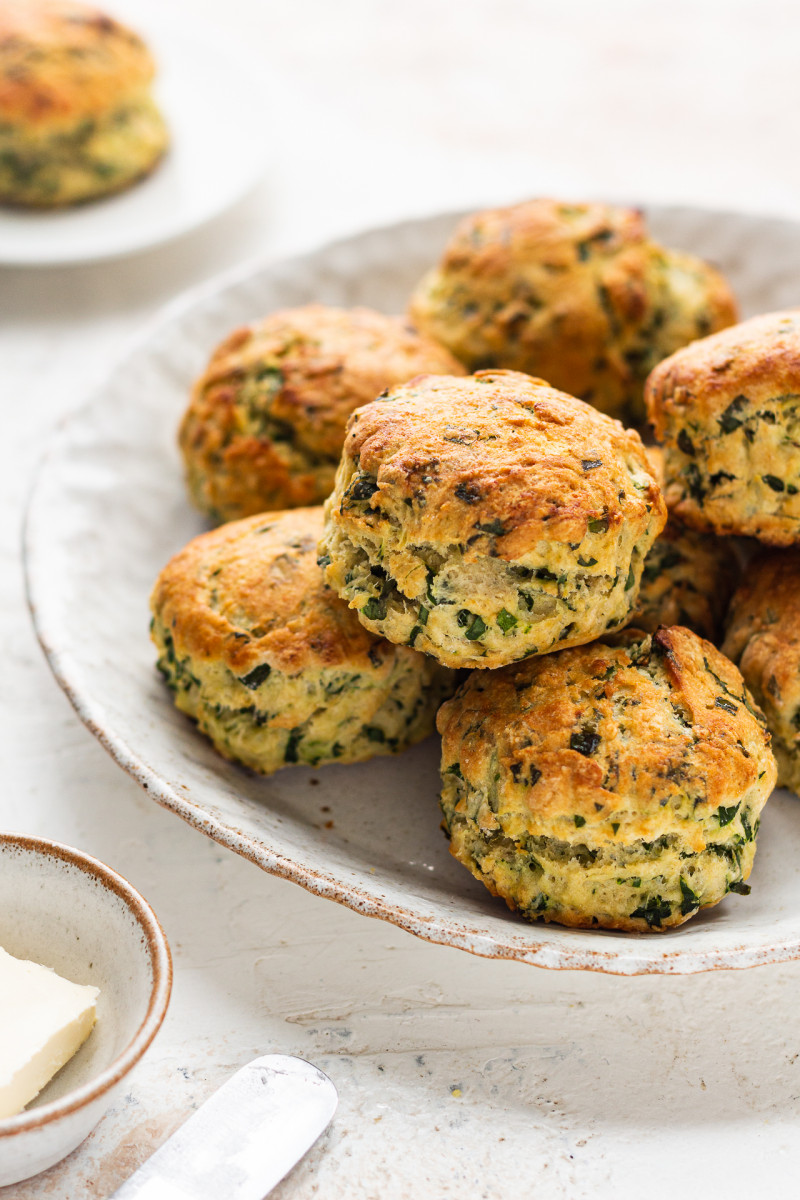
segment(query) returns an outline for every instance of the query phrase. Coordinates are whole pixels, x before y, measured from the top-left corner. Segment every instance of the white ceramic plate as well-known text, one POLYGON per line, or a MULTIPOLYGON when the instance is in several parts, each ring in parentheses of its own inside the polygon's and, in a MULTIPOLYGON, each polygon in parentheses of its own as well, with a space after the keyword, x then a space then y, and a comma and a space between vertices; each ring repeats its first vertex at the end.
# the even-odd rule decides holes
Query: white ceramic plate
MULTIPOLYGON (((452 214, 372 231, 311 254, 202 290, 173 308, 124 360, 89 404, 66 422, 52 440, 31 499, 26 540, 29 593, 38 633, 57 677, 85 722, 112 754, 156 799, 210 836, 268 870, 366 914, 387 919, 420 936, 488 956, 513 958, 546 967, 593 969, 617 973, 683 973, 785 960, 800 955, 800 800, 778 792, 765 812, 750 897, 729 896, 723 904, 667 935, 626 935, 528 924, 512 915, 450 857, 438 824, 438 747, 432 739, 401 757, 354 766, 286 769, 266 781, 223 761, 173 705, 156 672, 148 632, 148 594, 162 564, 203 526, 185 499, 174 433, 190 385, 215 343, 233 327, 278 307, 317 301, 401 311, 412 284, 437 255, 456 218, 452 214)), ((703 253, 724 266, 749 312, 800 302, 800 225, 759 218, 673 209, 649 213, 654 233, 669 245, 703 253)))
POLYGON ((149 177, 120 194, 76 207, 49 213, 0 208, 0 263, 21 266, 61 265, 102 260, 150 248, 188 232, 223 212, 250 191, 264 173, 271 142, 271 110, 263 69, 251 60, 246 50, 221 40, 195 22, 170 22, 160 15, 156 7, 139 0, 118 0, 108 8, 145 37, 159 65, 155 91, 170 128, 171 146, 166 156, 149 177))

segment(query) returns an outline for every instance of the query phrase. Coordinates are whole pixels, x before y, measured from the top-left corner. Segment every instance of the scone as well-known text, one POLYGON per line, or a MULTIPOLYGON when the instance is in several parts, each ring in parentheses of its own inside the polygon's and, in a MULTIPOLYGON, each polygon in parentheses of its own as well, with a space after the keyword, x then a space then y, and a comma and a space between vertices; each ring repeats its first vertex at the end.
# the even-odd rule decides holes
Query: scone
POLYGON ((636 609, 631 618, 631 624, 647 632, 655 632, 659 625, 683 625, 716 644, 720 637, 729 602, 739 575, 739 564, 736 554, 727 540, 685 529, 678 522, 670 521, 654 543, 645 561, 636 609))
POLYGON ((193 717, 221 754, 266 774, 293 763, 355 762, 400 751, 432 732, 439 700, 453 690, 453 674, 414 650, 389 644, 369 634, 326 585, 316 561, 316 545, 322 529, 322 509, 312 508, 285 513, 266 513, 224 526, 194 539, 163 569, 152 596, 152 635, 159 652, 158 666, 174 694, 176 707, 193 717))
POLYGON ((762 553, 749 564, 744 580, 734 595, 729 614, 723 650, 738 666, 748 686, 763 710, 773 738, 772 744, 779 770, 779 783, 800 794, 800 550, 762 553))
POLYGON ((445 344, 469 369, 508 368, 531 373, 611 414, 633 422, 643 419, 642 388, 649 371, 664 357, 692 340, 736 321, 736 303, 726 282, 717 270, 691 255, 665 249, 650 240, 642 215, 638 211, 599 204, 571 204, 540 198, 507 208, 479 212, 463 220, 452 236, 437 267, 423 278, 413 296, 409 310, 416 326, 445 344))
POLYGON ((663 930, 682 923, 700 909, 717 903, 730 891, 747 893, 761 811, 775 783, 776 769, 762 715, 754 706, 735 667, 712 646, 685 628, 671 627, 649 635, 630 629, 610 639, 522 663, 498 672, 474 672, 440 711, 437 722, 442 738, 442 810, 452 852, 488 889, 526 917, 569 925, 634 931, 663 930))
POLYGON ((150 91, 155 67, 146 45, 132 30, 96 9, 71 0, 0 0, 0 202, 24 206, 50 208, 90 200, 121 190, 151 171, 163 154, 169 141, 165 123, 150 91))
POLYGON ((365 308, 341 309, 317 304, 276 312, 249 327, 238 330, 217 348, 203 376, 197 381, 179 435, 189 491, 194 503, 214 520, 230 520, 264 511, 320 503, 330 494, 343 443, 347 419, 354 409, 373 400, 381 391, 423 372, 458 374, 463 370, 446 350, 414 331, 403 318, 387 316, 365 308))
POLYGON ((685 347, 658 366, 647 381, 646 395, 648 412, 665 455, 666 495, 668 506, 683 522, 698 530, 753 536, 769 544, 784 546, 800 540, 800 308, 759 316, 685 347))
POLYGON ((578 400, 520 373, 488 370, 471 377, 423 376, 391 391, 352 415, 333 494, 326 505, 326 526, 321 552, 329 583, 352 606, 366 627, 394 642, 421 649, 449 667, 498 667, 525 657, 584 642, 626 622, 635 604, 644 559, 665 520, 665 508, 638 435, 578 400))

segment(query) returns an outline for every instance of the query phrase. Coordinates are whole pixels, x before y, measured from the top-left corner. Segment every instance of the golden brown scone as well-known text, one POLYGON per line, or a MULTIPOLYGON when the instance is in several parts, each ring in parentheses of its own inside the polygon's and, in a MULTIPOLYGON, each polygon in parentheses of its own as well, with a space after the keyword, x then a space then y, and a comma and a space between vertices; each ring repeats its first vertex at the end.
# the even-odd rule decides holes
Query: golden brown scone
POLYGON ((631 624, 647 632, 655 632, 660 625, 683 625, 716 644, 720 638, 728 605, 739 575, 739 562, 735 552, 727 540, 685 529, 678 522, 670 521, 654 543, 645 561, 637 605, 631 617, 631 624))
POLYGON ((163 154, 169 140, 165 124, 150 92, 155 67, 147 47, 133 31, 95 8, 70 0, 0 0, 0 202, 36 207, 56 207, 96 198, 123 189, 150 171, 163 154))
POLYGON ((538 199, 506 208, 480 212, 462 220, 448 243, 438 267, 423 277, 412 298, 409 312, 419 328, 439 340, 472 370, 501 367, 529 372, 615 416, 632 422, 643 419, 642 388, 648 373, 657 362, 691 340, 736 321, 736 304, 728 285, 718 271, 691 255, 664 249, 649 239, 642 215, 638 211, 599 204, 570 204, 548 199, 538 199))
POLYGON ((775 783, 776 768, 762 714, 754 706, 735 667, 712 646, 687 629, 672 626, 648 636, 636 630, 493 672, 473 672, 436 718, 442 738, 442 807, 453 854, 492 892, 526 917, 569 925, 637 931, 662 930, 682 923, 700 909, 717 903, 730 891, 747 893, 761 811, 775 783))
POLYGON ((352 415, 333 494, 326 505, 326 530, 321 549, 330 585, 355 608, 366 627, 400 644, 414 645, 449 666, 497 667, 556 647, 580 644, 626 621, 635 603, 644 559, 665 520, 665 508, 638 435, 587 405, 519 372, 487 371, 468 378, 423 376, 391 391, 352 415))
POLYGON ((293 763, 353 762, 400 751, 432 732, 438 702, 452 691, 453 674, 418 652, 389 644, 369 634, 326 584, 316 561, 316 547, 322 528, 322 509, 312 508, 283 513, 264 513, 195 537, 161 572, 152 597, 152 635, 159 652, 158 665, 172 691, 177 707, 192 717, 225 757, 237 760, 264 774, 293 763))
POLYGON ((657 367, 648 379, 646 393, 648 411, 658 439, 664 444, 667 506, 683 521, 697 530, 752 536, 772 545, 789 545, 800 540, 800 308, 759 316, 685 347, 657 367))
POLYGON ((217 348, 204 375, 197 381, 179 433, 190 495, 197 506, 215 520, 229 520, 263 511, 320 502, 331 493, 348 419, 354 409, 373 400, 382 391, 423 372, 460 374, 464 371, 445 349, 415 332, 403 318, 387 316, 366 308, 341 309, 316 304, 277 312, 247 328, 237 330, 217 348))
POLYGON ((748 686, 764 712, 773 740, 772 744, 779 770, 779 783, 800 794, 800 550, 763 553, 748 564, 743 581, 734 595, 729 614, 723 650, 738 666, 748 686))

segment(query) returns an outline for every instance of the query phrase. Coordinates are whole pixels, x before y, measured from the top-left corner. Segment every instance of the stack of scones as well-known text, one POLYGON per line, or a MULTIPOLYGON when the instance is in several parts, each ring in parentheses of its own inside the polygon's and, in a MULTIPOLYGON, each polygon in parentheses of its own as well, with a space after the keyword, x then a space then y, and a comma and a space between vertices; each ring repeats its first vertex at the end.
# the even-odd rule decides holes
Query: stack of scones
POLYGON ((290 764, 350 763, 401 752, 437 729, 442 741, 441 806, 452 853, 494 894, 527 919, 641 932, 667 930, 733 892, 747 894, 762 809, 777 780, 800 789, 800 512, 800 309, 737 323, 736 303, 724 278, 707 263, 653 243, 638 212, 601 205, 537 200, 466 218, 410 300, 409 320, 316 304, 275 313, 224 341, 194 389, 179 435, 191 497, 212 520, 228 522, 193 540, 162 571, 151 599, 158 664, 180 709, 190 715, 222 754, 264 774, 290 764), (741 584, 742 537, 763 543, 741 584), (644 446, 639 430, 646 412, 660 446, 644 446))

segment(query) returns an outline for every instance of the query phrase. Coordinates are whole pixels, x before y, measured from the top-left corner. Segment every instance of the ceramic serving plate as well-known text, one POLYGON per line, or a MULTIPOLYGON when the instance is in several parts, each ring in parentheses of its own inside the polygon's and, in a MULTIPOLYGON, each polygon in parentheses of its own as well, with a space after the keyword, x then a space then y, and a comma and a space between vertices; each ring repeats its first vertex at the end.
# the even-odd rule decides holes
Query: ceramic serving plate
MULTIPOLYGON (((349 767, 289 768, 265 780, 222 760, 173 705, 155 670, 148 630, 148 594, 166 559, 204 527, 185 499, 174 433, 191 383, 216 343, 233 327, 277 308, 316 300, 340 305, 367 304, 388 312, 402 311, 411 286, 437 256, 457 217, 451 213, 363 234, 311 254, 206 288, 173 307, 122 361, 91 401, 61 426, 49 446, 33 492, 27 521, 26 550, 30 602, 40 639, 56 676, 80 715, 117 761, 161 803, 211 837, 266 869, 370 916, 382 917, 424 938, 492 957, 511 958, 545 967, 591 969, 622 974, 683 973, 780 961, 800 957, 800 801, 778 792, 765 811, 750 898, 734 896, 670 934, 630 935, 528 924, 507 911, 451 857, 439 828, 437 746, 434 738, 402 756, 349 767)), ((696 252, 719 263, 731 278, 747 314, 800 302, 800 223, 684 209, 656 209, 648 213, 654 234, 666 244, 696 252)))

